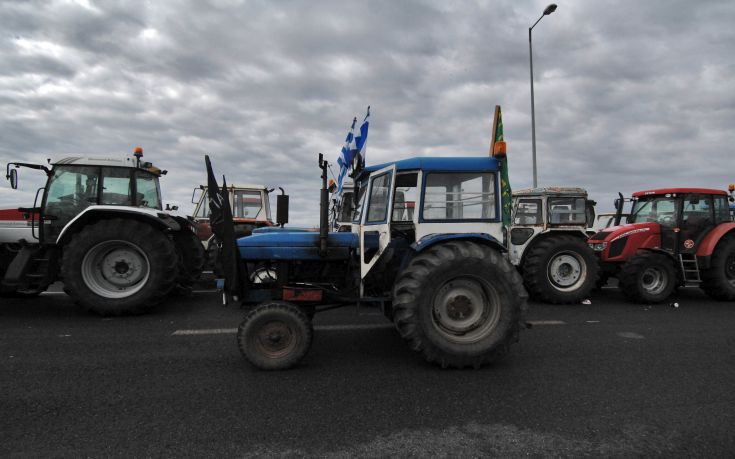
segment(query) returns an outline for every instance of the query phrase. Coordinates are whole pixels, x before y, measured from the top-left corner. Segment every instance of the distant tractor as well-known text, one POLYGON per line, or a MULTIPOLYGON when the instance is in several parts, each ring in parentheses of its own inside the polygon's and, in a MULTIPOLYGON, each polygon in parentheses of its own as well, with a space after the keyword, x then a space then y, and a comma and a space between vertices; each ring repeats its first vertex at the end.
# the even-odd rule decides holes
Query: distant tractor
POLYGON ((586 190, 579 188, 552 187, 521 190, 514 192, 513 222, 509 229, 509 260, 519 268, 523 276, 525 286, 532 298, 549 303, 577 303, 588 298, 598 279, 598 264, 593 251, 587 244, 587 228, 594 219, 594 202, 589 200, 586 190))
MULTIPOLYGON (((240 325, 237 336, 241 351, 252 364, 261 369, 285 369, 294 365, 308 352, 313 334, 311 319, 314 314, 341 306, 354 305, 379 307, 414 351, 419 352, 425 360, 446 367, 478 367, 505 357, 524 324, 527 295, 520 275, 504 256, 498 165, 497 159, 487 157, 443 158, 413 158, 366 168, 355 176, 361 190, 351 222, 351 232, 329 232, 328 211, 327 164, 320 155, 319 163, 322 173, 319 231, 290 230, 286 228, 260 228, 248 237, 231 241, 223 234, 222 254, 225 290, 239 301, 256 304, 240 325), (273 270, 270 282, 252 281, 251 272, 264 269, 273 270), (416 212, 408 212, 404 202, 416 202, 416 212), (230 265, 224 262, 227 253, 237 254, 230 265)), ((279 215, 288 214, 279 208, 279 215)))
MULTIPOLYGON (((622 291, 631 301, 643 303, 658 303, 666 300, 679 285, 697 285, 709 296, 718 300, 735 301, 735 224, 729 215, 728 194, 722 190, 694 188, 669 188, 636 192, 632 196, 632 208, 626 224, 605 229, 590 237, 588 243, 595 251, 606 274, 617 277, 622 291)), ((624 200, 619 198, 616 202, 618 213, 622 214, 624 200)))
POLYGON ((203 261, 203 248, 195 234, 195 227, 187 219, 162 212, 159 178, 165 172, 142 160, 142 149, 136 149, 135 158, 85 157, 66 158, 48 166, 17 162, 8 163, 6 175, 13 189, 17 188, 17 168, 26 167, 44 171, 47 176, 47 184, 38 190, 33 207, 0 211, 6 218, 0 220, 0 293, 4 296, 34 295, 44 291, 52 283, 59 280, 64 282, 64 291, 85 309, 104 315, 142 313, 165 298, 177 285, 186 287, 200 275, 203 261))
MULTIPOLYGON (((228 185, 228 192, 233 219, 235 238, 249 236, 255 229, 274 225, 271 215, 269 193, 273 190, 261 185, 228 185)), ((218 242, 212 231, 210 220, 210 212, 208 190, 206 185, 201 185, 192 192, 192 203, 196 204, 193 214, 192 219, 196 224, 196 236, 202 241, 206 253, 205 260, 205 269, 214 269, 217 261, 218 242)))

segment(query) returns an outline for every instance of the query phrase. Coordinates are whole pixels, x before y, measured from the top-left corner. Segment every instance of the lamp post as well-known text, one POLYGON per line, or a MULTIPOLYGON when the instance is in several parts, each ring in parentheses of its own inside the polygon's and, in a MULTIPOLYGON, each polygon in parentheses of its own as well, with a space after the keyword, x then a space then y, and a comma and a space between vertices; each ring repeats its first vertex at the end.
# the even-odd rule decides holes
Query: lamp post
POLYGON ((554 12, 557 8, 557 4, 549 4, 544 10, 542 15, 529 29, 529 48, 530 70, 531 96, 532 122, 532 154, 533 176, 533 185, 535 189, 538 185, 537 180, 536 143, 535 126, 535 113, 534 98, 533 75, 532 44, 532 30, 544 16, 548 15, 554 12))

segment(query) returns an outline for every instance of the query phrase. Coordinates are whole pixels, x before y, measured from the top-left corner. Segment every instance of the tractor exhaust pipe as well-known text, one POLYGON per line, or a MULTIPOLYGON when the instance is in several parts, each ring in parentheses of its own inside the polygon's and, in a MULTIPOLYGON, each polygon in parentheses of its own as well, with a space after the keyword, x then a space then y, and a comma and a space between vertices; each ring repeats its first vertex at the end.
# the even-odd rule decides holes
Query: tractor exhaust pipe
POLYGON ((328 225, 328 214, 329 210, 328 199, 327 174, 328 162, 323 159, 323 154, 319 152, 319 166, 322 171, 322 184, 320 196, 320 224, 319 247, 319 253, 320 257, 326 257, 327 253, 328 225))

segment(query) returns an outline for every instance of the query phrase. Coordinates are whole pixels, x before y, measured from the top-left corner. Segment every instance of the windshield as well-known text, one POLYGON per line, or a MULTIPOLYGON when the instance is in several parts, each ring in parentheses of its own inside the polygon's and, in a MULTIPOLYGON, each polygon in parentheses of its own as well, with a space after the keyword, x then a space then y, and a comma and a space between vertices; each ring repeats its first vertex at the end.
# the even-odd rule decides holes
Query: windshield
POLYGON ((670 196, 652 196, 650 197, 644 197, 637 199, 634 203, 631 214, 628 218, 628 223, 656 222, 665 225, 674 225, 677 220, 677 199, 670 196))

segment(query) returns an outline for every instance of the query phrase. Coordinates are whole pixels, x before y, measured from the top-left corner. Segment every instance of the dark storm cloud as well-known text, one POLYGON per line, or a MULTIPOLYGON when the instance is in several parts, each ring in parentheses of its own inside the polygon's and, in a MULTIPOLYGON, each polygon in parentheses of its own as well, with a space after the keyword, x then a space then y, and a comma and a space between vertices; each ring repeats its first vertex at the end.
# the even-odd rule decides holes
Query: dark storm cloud
MULTIPOLYGON (((511 181, 517 189, 531 185, 530 99, 528 65, 528 27, 538 18, 546 3, 506 1, 445 2, 419 1, 279 1, 101 2, 81 1, 5 2, 0 5, 0 160, 42 160, 83 153, 127 154, 141 144, 148 158, 171 172, 163 180, 165 200, 190 208, 191 189, 204 180, 203 153, 211 154, 216 171, 232 182, 283 185, 291 194, 292 222, 316 224, 319 180, 315 154, 323 152, 334 161, 353 115, 361 118, 367 105, 373 106, 367 160, 374 163, 416 155, 487 155, 493 105, 502 104, 510 158, 511 181)), ((735 6, 728 2, 560 1, 558 10, 533 29, 539 184, 586 186, 608 210, 615 193, 666 185, 722 187, 732 181, 735 110, 734 33, 735 6)), ((23 194, 0 187, 0 207, 29 203, 38 181, 31 171, 22 171, 23 194)))

